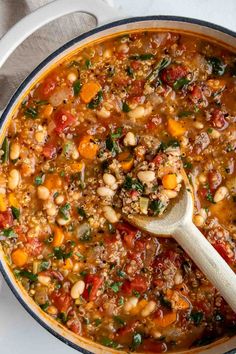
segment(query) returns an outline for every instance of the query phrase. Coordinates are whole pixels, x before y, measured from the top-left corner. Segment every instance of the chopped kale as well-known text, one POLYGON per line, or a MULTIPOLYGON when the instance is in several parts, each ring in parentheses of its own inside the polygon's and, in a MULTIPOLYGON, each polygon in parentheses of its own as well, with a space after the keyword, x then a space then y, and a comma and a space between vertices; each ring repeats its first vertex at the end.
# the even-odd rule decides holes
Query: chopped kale
POLYGON ((162 60, 157 63, 152 71, 147 77, 147 81, 150 83, 157 79, 161 71, 162 70, 168 66, 171 62, 171 59, 169 58, 163 58, 162 60))
POLYGON ((114 292, 116 293, 119 292, 120 288, 121 287, 123 283, 121 282, 115 282, 111 284, 110 287, 113 291, 114 292))
POLYGON ((26 270, 21 270, 19 273, 20 276, 23 277, 28 278, 29 280, 33 282, 37 281, 38 277, 35 273, 34 275, 33 273, 26 270))
POLYGON ((131 60, 139 60, 143 61, 153 59, 155 56, 153 54, 149 53, 145 53, 143 54, 138 54, 132 55, 128 58, 131 60))
POLYGON ((1 155, 1 159, 2 163, 6 163, 9 159, 9 142, 7 137, 5 137, 2 144, 1 149, 3 152, 2 157, 1 155))
POLYGON ((127 103, 125 101, 122 106, 122 111, 126 113, 130 112, 131 110, 131 109, 127 103))
POLYGON ((65 204, 59 208, 59 212, 61 216, 64 220, 69 220, 69 212, 71 208, 70 204, 68 203, 65 204))
POLYGON ((173 85, 174 90, 178 90, 183 88, 185 86, 190 82, 190 80, 186 78, 181 78, 177 80, 176 80, 173 85))
POLYGON ((91 109, 96 109, 102 101, 103 99, 103 94, 102 90, 100 90, 94 99, 91 100, 87 105, 88 108, 91 109))
POLYGON ((19 220, 20 214, 20 209, 13 206, 11 208, 13 217, 14 219, 19 220))
POLYGON ((227 64, 224 64, 222 60, 217 57, 210 57, 209 59, 208 57, 208 62, 212 67, 212 73, 216 76, 221 76, 225 73, 226 65, 227 64))
POLYGON ((78 96, 79 93, 81 89, 82 85, 80 80, 76 80, 73 84, 73 88, 74 96, 78 96))
POLYGON ((134 351, 141 345, 142 341, 142 335, 139 333, 134 333, 131 346, 131 350, 134 351))
POLYGON ((55 247, 54 250, 54 254, 57 259, 63 259, 63 260, 67 259, 71 257, 73 253, 72 251, 66 252, 60 247, 55 247))
POLYGON ((25 116, 29 118, 33 119, 37 118, 38 114, 38 112, 37 107, 33 108, 35 107, 28 107, 24 112, 25 116))
POLYGON ((203 312, 199 311, 192 311, 190 315, 190 318, 193 322, 195 326, 201 325, 199 324, 202 322, 203 316, 203 312))
POLYGON ((154 215, 156 215, 160 214, 161 210, 162 210, 164 205, 163 204, 161 201, 162 200, 157 199, 159 200, 154 200, 150 202, 150 208, 153 212, 154 215))
POLYGON ((77 211, 80 216, 84 218, 86 218, 86 216, 87 218, 86 213, 83 207, 77 207, 77 211))

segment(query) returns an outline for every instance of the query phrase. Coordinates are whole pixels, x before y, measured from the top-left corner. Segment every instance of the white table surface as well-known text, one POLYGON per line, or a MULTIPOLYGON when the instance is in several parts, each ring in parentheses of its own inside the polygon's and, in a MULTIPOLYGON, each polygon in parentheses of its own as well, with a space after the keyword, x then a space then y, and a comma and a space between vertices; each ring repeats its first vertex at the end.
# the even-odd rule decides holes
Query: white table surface
MULTIPOLYGON (((34 320, 30 316, 17 301, 3 280, 0 292, 0 354, 73 354, 78 353, 74 349, 70 348, 55 338, 44 329, 34 320)), ((133 16, 144 15, 173 15, 184 16, 206 20, 226 27, 236 31, 236 0, 144 0, 113 0, 116 7, 121 8, 124 12, 133 16)))

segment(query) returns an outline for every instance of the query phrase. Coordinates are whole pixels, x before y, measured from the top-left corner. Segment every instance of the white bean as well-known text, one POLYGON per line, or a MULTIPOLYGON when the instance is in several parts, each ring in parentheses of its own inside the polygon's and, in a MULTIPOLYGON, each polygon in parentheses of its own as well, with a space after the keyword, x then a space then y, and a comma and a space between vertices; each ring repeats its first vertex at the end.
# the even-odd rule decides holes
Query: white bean
POLYGON ((70 222, 70 218, 66 219, 68 220, 58 217, 57 219, 57 223, 62 226, 66 225, 70 222))
POLYGON ((48 216, 55 216, 57 214, 57 210, 55 206, 53 205, 52 205, 46 209, 46 212, 48 216))
POLYGON ((10 158, 11 160, 15 160, 19 158, 20 154, 20 146, 17 142, 13 142, 10 147, 10 158))
POLYGON ((72 156, 73 159, 76 160, 79 158, 79 152, 76 150, 78 149, 74 149, 71 156, 72 156))
POLYGON ((125 137, 124 140, 124 145, 127 146, 136 146, 137 144, 137 139, 135 135, 133 134, 135 133, 129 132, 128 132, 125 137))
POLYGON ((199 182, 202 184, 206 183, 207 179, 207 178, 202 172, 198 177, 199 182))
POLYGON ((196 129, 202 129, 204 127, 203 123, 202 123, 198 121, 194 122, 193 124, 196 129))
POLYGON ((220 187, 219 187, 215 193, 214 198, 214 202, 216 203, 221 201, 228 195, 228 191, 227 187, 223 186, 222 186, 220 187))
POLYGON ((218 139, 220 137, 221 133, 215 129, 211 129, 209 132, 210 137, 212 137, 214 139, 218 139))
POLYGON ((198 214, 193 217, 194 224, 198 227, 204 226, 203 225, 205 221, 205 220, 202 215, 198 214))
POLYGON ((42 284, 46 286, 48 286, 51 280, 52 279, 48 276, 40 275, 38 275, 38 281, 42 284))
POLYGON ((132 110, 129 113, 128 111, 128 116, 132 119, 137 119, 141 118, 145 116, 145 108, 142 106, 138 106, 132 110))
POLYGON ((111 188, 105 187, 101 187, 97 188, 97 194, 102 197, 113 197, 115 193, 115 192, 110 189, 111 188))
POLYGON ((62 195, 58 195, 55 199, 55 203, 58 205, 62 204, 64 201, 64 196, 62 195))
POLYGON ((98 117, 103 118, 109 118, 111 114, 110 110, 109 112, 105 107, 103 107, 98 111, 96 112, 98 116, 98 117))
POLYGON ((71 72, 67 75, 67 79, 71 82, 73 83, 74 82, 77 80, 77 74, 76 76, 75 72, 71 72))
POLYGON ((58 313, 58 309, 54 306, 52 306, 52 305, 48 307, 46 311, 47 311, 48 314, 52 315, 56 315, 58 313))
POLYGON ((162 193, 168 197, 170 199, 176 198, 178 194, 178 192, 173 190, 165 189, 164 189, 162 193))
POLYGON ((148 316, 155 310, 156 306, 156 302, 152 300, 150 301, 149 301, 147 305, 142 309, 141 314, 142 317, 146 317, 148 316))
POLYGON ((13 168, 10 172, 8 180, 8 188, 12 190, 16 189, 16 188, 18 185, 20 181, 20 174, 18 170, 14 169, 13 168))
POLYGON ((111 223, 115 223, 118 222, 119 219, 117 214, 115 210, 111 207, 110 206, 107 206, 103 207, 103 210, 105 218, 111 223))
POLYGON ((72 298, 74 299, 78 299, 83 292, 84 292, 85 286, 85 282, 82 280, 77 281, 73 286, 72 285, 71 291, 70 293, 72 298))
POLYGON ((44 186, 38 186, 37 191, 38 198, 42 200, 46 200, 48 199, 50 194, 48 188, 44 186))
POLYGON ((108 173, 104 173, 103 176, 103 180, 105 184, 111 187, 112 186, 116 183, 116 179, 112 174, 108 173))
POLYGON ((45 131, 37 131, 35 134, 35 138, 38 143, 43 143, 45 140, 47 135, 45 131))
POLYGON ((177 285, 181 284, 183 282, 183 278, 180 272, 178 271, 177 271, 174 277, 174 283, 177 285))
POLYGON ((126 302, 124 306, 124 310, 125 312, 129 312, 134 308, 137 306, 138 302, 138 298, 133 296, 134 297, 130 297, 126 302))
POLYGON ((121 53, 125 53, 125 54, 129 52, 129 47, 126 43, 122 43, 124 44, 119 45, 117 49, 118 52, 121 53))
POLYGON ((141 182, 147 183, 152 182, 155 178, 155 172, 153 171, 141 171, 139 172, 138 172, 137 176, 141 182))

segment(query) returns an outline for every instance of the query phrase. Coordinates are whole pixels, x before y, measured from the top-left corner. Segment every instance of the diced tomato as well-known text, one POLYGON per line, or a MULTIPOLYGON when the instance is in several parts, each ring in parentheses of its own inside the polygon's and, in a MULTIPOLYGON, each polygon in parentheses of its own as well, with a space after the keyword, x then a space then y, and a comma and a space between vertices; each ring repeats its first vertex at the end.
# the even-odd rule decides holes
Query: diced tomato
POLYGON ((50 98, 48 97, 52 94, 56 87, 56 78, 54 77, 49 77, 45 79, 45 80, 41 85, 39 89, 40 89, 40 93, 43 98, 50 98))
POLYGON ((27 240, 26 247, 29 253, 33 256, 39 256, 37 255, 41 254, 43 247, 43 243, 36 237, 28 237, 27 240))
POLYGON ((130 89, 129 94, 132 96, 141 96, 143 93, 145 81, 143 80, 136 80, 132 82, 132 85, 130 89))
POLYGON ((146 127, 148 131, 151 131, 155 129, 162 123, 162 118, 158 115, 154 115, 156 116, 152 116, 150 120, 147 122, 146 127))
POLYGON ((90 274, 85 277, 85 289, 82 295, 85 300, 89 301, 93 301, 96 299, 97 295, 97 293, 103 282, 103 279, 99 276, 94 274, 90 274))
POLYGON ((199 195, 203 198, 205 199, 208 193, 208 189, 204 187, 202 189, 201 187, 198 191, 199 195))
POLYGON ((129 35, 130 40, 133 41, 134 41, 141 38, 142 37, 142 33, 140 32, 141 33, 135 32, 137 33, 133 33, 129 35))
POLYGON ((14 229, 16 233, 18 236, 18 240, 25 243, 26 241, 27 243, 27 238, 25 234, 22 230, 21 226, 17 226, 15 227, 14 228, 14 229))
POLYGON ((66 323, 69 329, 73 332, 77 334, 80 334, 81 332, 81 322, 77 319, 72 319, 74 320, 70 320, 66 323))
POLYGON ((202 100, 202 92, 200 87, 195 85, 196 86, 193 86, 190 92, 190 98, 193 102, 195 104, 200 103, 198 102, 202 100))
POLYGON ((11 227, 13 224, 13 217, 12 212, 10 208, 9 207, 6 211, 2 212, 0 212, 0 228, 4 228, 11 227))
POLYGON ((124 60, 127 56, 127 54, 125 53, 120 52, 116 53, 116 56, 118 60, 124 60))
POLYGON ((73 115, 64 109, 60 109, 55 113, 54 120, 56 126, 55 131, 59 134, 63 132, 63 131, 74 123, 76 119, 73 115))
POLYGON ((219 172, 215 170, 211 170, 208 174, 208 178, 210 190, 214 190, 218 188, 222 181, 222 177, 220 173, 219 172))
POLYGON ((44 146, 42 151, 45 158, 46 157, 47 159, 51 159, 56 157, 57 149, 55 143, 56 142, 48 141, 44 146))
POLYGON ((141 62, 137 61, 133 60, 135 61, 131 61, 130 65, 134 70, 138 70, 141 66, 142 65, 141 62))
POLYGON ((132 295, 133 291, 136 291, 142 294, 143 293, 148 289, 148 285, 147 280, 144 276, 139 275, 135 275, 137 276, 131 281, 127 280, 123 283, 122 288, 123 293, 127 295, 132 295))
POLYGON ((120 337, 127 337, 127 335, 128 335, 134 332, 134 331, 136 324, 135 322, 132 323, 127 325, 123 327, 118 329, 117 333, 119 336, 120 337))
POLYGON ((66 293, 63 289, 59 289, 61 290, 55 291, 51 294, 51 298, 54 305, 59 311, 59 312, 66 313, 72 305, 72 299, 69 293, 66 293))
POLYGON ((146 241, 142 239, 138 239, 135 243, 135 251, 139 253, 140 253, 145 250, 146 246, 147 246, 147 242, 146 241))
POLYGON ((158 164, 162 163, 163 159, 163 155, 161 154, 160 154, 156 155, 156 156, 153 160, 153 161, 156 165, 160 165, 158 164))
POLYGON ((222 243, 216 242, 217 243, 213 244, 214 247, 224 260, 228 263, 230 263, 232 260, 227 251, 226 245, 222 243))
POLYGON ((128 248, 133 248, 134 246, 135 239, 137 234, 137 230, 131 226, 127 224, 123 223, 119 223, 116 225, 116 229, 120 232, 123 237, 123 239, 125 243, 128 248))
POLYGON ((176 81, 182 78, 186 77, 187 73, 187 69, 182 65, 179 64, 173 65, 161 71, 161 80, 165 83, 169 85, 173 85, 176 81))
POLYGON ((140 348, 143 351, 148 352, 159 353, 163 353, 167 351, 167 347, 165 343, 163 343, 153 340, 149 339, 145 339, 142 344, 140 348))
POLYGON ((214 127, 218 129, 222 130, 228 127, 228 123, 225 119, 224 113, 220 110, 215 108, 211 115, 211 120, 214 127))

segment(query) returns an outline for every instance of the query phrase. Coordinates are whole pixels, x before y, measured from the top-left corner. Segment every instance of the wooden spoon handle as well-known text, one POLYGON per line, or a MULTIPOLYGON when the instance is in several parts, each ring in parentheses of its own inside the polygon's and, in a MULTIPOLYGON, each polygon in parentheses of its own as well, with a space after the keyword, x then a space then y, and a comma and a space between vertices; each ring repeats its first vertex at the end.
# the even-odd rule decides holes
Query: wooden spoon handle
POLYGON ((177 228, 174 234, 174 237, 190 257, 206 276, 211 283, 217 288, 225 300, 236 313, 236 275, 230 267, 219 254, 215 249, 207 240, 204 236, 192 222, 191 220, 180 227, 177 228))

